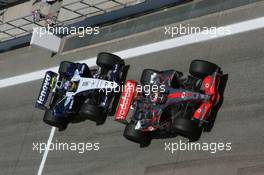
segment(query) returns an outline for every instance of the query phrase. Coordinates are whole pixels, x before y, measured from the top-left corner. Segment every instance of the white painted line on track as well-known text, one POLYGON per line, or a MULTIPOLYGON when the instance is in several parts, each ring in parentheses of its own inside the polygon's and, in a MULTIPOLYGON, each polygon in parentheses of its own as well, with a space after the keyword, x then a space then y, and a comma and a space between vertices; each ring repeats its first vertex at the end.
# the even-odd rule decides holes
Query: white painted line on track
MULTIPOLYGON (((226 28, 230 29, 230 33, 222 33, 217 35, 211 34, 197 33, 175 38, 154 43, 132 48, 114 53, 124 59, 127 59, 148 54, 162 51, 170 49, 188 45, 207 41, 232 35, 264 28, 264 17, 258 18, 233 24, 220 27, 222 28, 226 28)), ((46 71, 50 70, 56 72, 58 69, 58 65, 57 67, 53 67, 29 73, 8 78, 0 80, 0 88, 3 88, 20 84, 29 82, 43 78, 46 71)), ((41 175, 46 161, 49 149, 50 144, 53 138, 55 132, 55 128, 53 126, 48 140, 46 149, 43 156, 38 172, 38 175, 41 175)), ((84 60, 80 60, 79 62, 83 62, 87 64, 91 67, 96 66, 96 57, 95 57, 84 60)))
MULTIPOLYGON (((170 49, 187 45, 203 42, 211 40, 241 33, 259 29, 264 28, 264 17, 258 18, 233 24, 220 27, 225 28, 230 30, 230 33, 222 33, 217 35, 211 34, 199 33, 187 35, 154 43, 141 46, 121 51, 116 52, 113 54, 119 55, 122 59, 127 59, 148 54, 170 49)), ((3 88, 20 84, 29 82, 43 78, 45 72, 49 70, 53 71, 57 71, 59 67, 53 67, 51 68, 45 69, 12 77, 3 79, 0 80, 0 88, 3 88)), ((87 63, 91 67, 96 66, 96 59, 95 57, 89 58, 85 60, 81 60, 78 62, 83 62, 87 63)))
POLYGON ((42 174, 44 167, 47 157, 49 151, 50 145, 52 141, 55 131, 56 128, 54 127, 52 127, 49 138, 48 139, 46 146, 45 151, 43 155, 42 159, 37 175, 42 175, 42 174))

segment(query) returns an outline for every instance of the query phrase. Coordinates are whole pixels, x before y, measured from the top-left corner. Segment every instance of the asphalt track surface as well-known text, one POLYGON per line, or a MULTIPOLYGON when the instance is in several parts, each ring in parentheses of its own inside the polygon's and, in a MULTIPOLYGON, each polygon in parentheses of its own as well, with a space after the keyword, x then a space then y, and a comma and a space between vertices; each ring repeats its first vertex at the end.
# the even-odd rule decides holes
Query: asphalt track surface
MULTIPOLYGON (((204 151, 178 151, 172 154, 164 150, 164 143, 186 141, 186 139, 180 137, 162 140, 153 140, 150 146, 143 149, 122 137, 124 126, 114 121, 110 116, 104 125, 96 127, 93 122, 87 121, 82 123, 69 125, 66 131, 62 132, 56 131, 52 141, 73 143, 86 142, 100 142, 100 151, 90 151, 80 154, 74 151, 50 151, 45 164, 43 174, 54 175, 90 174, 94 175, 117 174, 153 174, 198 175, 203 174, 220 175, 224 174, 253 175, 259 175, 264 174, 264 126, 264 93, 263 89, 264 83, 264 29, 257 30, 219 39, 172 49, 129 59, 125 62, 131 65, 127 79, 139 80, 142 70, 146 68, 152 68, 162 70, 173 68, 186 73, 192 59, 204 59, 218 64, 229 77, 224 96, 224 103, 218 114, 213 130, 209 133, 203 133, 199 142, 232 142, 232 150, 218 152, 214 154, 204 151)), ((43 154, 32 150, 32 142, 47 142, 51 128, 42 122, 43 112, 34 108, 34 103, 40 87, 40 80, 12 87, 0 89, 0 109, 1 113, 0 124, 0 174, 37 174, 43 154)))

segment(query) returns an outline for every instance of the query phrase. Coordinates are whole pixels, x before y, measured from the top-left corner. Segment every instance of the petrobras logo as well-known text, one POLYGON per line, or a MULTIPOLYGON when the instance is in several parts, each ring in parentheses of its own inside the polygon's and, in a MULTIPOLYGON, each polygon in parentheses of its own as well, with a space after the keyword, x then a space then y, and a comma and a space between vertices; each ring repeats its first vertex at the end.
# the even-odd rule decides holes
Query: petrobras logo
POLYGON ((122 94, 122 97, 121 97, 119 106, 117 110, 117 112, 115 116, 115 120, 121 121, 121 122, 125 120, 131 104, 133 98, 136 85, 136 82, 128 80, 125 85, 125 88, 122 94))
POLYGON ((47 73, 44 80, 39 96, 37 102, 38 104, 43 105, 47 97, 48 93, 51 80, 51 75, 47 73))

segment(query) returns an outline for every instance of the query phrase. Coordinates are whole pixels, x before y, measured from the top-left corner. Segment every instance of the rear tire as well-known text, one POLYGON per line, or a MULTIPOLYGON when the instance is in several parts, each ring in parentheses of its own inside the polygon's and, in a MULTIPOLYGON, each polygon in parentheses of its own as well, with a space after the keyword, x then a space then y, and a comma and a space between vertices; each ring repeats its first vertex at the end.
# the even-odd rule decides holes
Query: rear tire
POLYGON ((151 142, 151 138, 150 134, 146 132, 142 132, 141 130, 136 130, 135 127, 136 125, 134 123, 130 122, 126 127, 124 131, 123 136, 127 139, 133 142, 141 144, 140 145, 140 147, 145 147, 149 146, 149 145, 151 142))
POLYGON ((152 79, 154 78, 153 75, 161 73, 159 71, 152 69, 144 69, 141 76, 140 82, 143 84, 151 84, 152 79))
POLYGON ((76 69, 77 69, 77 65, 74 63, 68 61, 65 61, 61 62, 61 63, 59 67, 59 71, 58 71, 60 75, 68 76, 73 75, 76 69))
POLYGON ((102 52, 98 54, 96 64, 101 67, 103 68, 110 69, 114 66, 112 65, 119 64, 124 65, 124 60, 123 60, 118 56, 110 53, 102 52))
POLYGON ((49 110, 46 110, 44 115, 43 120, 46 124, 59 128, 60 131, 65 130, 67 126, 67 122, 61 119, 56 119, 53 115, 53 111, 51 109, 47 109, 49 110))
POLYGON ((199 78, 203 78, 214 73, 219 67, 215 64, 207 61, 201 60, 193 60, 190 65, 189 71, 192 76, 199 78))
POLYGON ((103 107, 100 107, 95 105, 87 104, 83 104, 79 112, 79 113, 82 118, 91 120, 96 122, 97 125, 100 125, 104 123, 107 117, 107 115, 104 111, 103 107))
POLYGON ((183 118, 176 118, 173 123, 173 130, 180 135, 181 135, 189 139, 190 142, 193 142, 199 140, 200 137, 202 132, 202 128, 199 127, 196 123, 191 120, 183 118))

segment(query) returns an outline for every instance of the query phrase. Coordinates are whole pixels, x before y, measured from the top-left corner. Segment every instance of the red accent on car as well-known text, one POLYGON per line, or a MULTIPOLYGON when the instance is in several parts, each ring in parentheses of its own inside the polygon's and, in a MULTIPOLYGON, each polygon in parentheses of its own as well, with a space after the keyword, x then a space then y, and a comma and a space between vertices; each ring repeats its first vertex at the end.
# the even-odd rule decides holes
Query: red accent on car
POLYGON ((133 100, 136 88, 136 82, 132 80, 127 80, 125 84, 125 86, 123 90, 122 95, 120 99, 119 105, 117 109, 117 111, 115 115, 115 120, 123 123, 127 123, 126 118, 130 108, 131 104, 133 100))
POLYGON ((168 95, 168 98, 182 98, 182 93, 176 92, 178 93, 173 93, 168 95))
POLYGON ((182 92, 183 93, 177 92, 175 93, 170 94, 169 93, 168 98, 182 98, 192 96, 192 93, 188 93, 182 92))
POLYGON ((207 76, 203 81, 204 90, 205 94, 210 96, 211 97, 210 100, 203 102, 200 106, 195 112, 193 117, 199 120, 205 120, 209 111, 210 111, 212 107, 216 102, 217 101, 219 101, 220 97, 219 93, 217 91, 217 87, 219 79, 219 76, 217 72, 212 75, 207 76))

